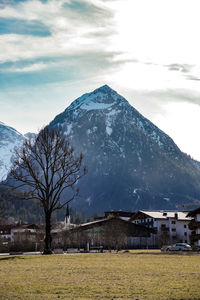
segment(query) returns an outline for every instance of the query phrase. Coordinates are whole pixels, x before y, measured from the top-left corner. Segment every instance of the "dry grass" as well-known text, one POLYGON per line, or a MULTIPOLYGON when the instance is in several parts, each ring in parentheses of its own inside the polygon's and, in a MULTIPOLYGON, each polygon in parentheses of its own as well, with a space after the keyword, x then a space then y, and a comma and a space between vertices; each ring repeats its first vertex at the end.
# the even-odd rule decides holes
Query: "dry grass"
POLYGON ((7 257, 0 258, 0 299, 22 299, 26 300, 33 299, 79 299, 83 300, 96 299, 150 299, 154 300, 159 299, 166 300, 179 299, 200 299, 200 255, 163 255, 159 252, 155 251, 131 251, 130 253, 108 254, 83 254, 40 256, 29 256, 7 257))

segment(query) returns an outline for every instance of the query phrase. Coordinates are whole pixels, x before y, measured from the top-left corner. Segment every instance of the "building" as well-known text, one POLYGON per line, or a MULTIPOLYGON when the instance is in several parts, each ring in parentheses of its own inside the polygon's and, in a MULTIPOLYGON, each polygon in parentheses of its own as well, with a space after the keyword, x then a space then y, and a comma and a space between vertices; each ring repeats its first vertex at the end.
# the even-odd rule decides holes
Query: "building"
POLYGON ((39 227, 37 225, 33 224, 21 224, 23 225, 18 225, 11 229, 11 241, 14 242, 16 240, 22 241, 22 242, 27 240, 31 241, 35 241, 35 238, 39 229, 39 227))
POLYGON ((138 245, 140 245, 141 240, 144 239, 146 244, 146 240, 150 237, 153 230, 144 226, 135 224, 129 221, 134 214, 130 212, 116 211, 110 211, 105 213, 103 217, 99 217, 92 221, 71 227, 69 226, 64 226, 58 230, 52 230, 54 248, 63 247, 64 249, 73 247, 78 248, 83 248, 88 249, 88 243, 92 247, 101 247, 111 249, 119 249, 124 247, 133 248, 135 244, 134 239, 139 239, 138 245))
POLYGON ((106 212, 104 218, 83 224, 80 225, 79 230, 88 234, 91 246, 94 246, 98 244, 103 246, 105 248, 112 248, 117 249, 125 247, 130 248, 141 247, 141 244, 147 245, 147 241, 153 231, 153 229, 148 228, 142 225, 135 224, 132 222, 130 220, 134 213, 120 212, 106 212))
POLYGON ((3 224, 1 225, 0 226, 0 239, 10 241, 11 239, 11 230, 13 227, 13 225, 3 224))
POLYGON ((189 227, 191 231, 190 240, 190 241, 192 245, 200 247, 200 207, 194 210, 189 212, 187 216, 193 219, 191 221, 189 224, 189 227))
POLYGON ((40 240, 43 239, 44 235, 44 230, 38 226, 34 224, 3 224, 5 225, 0 225, 0 252, 19 251, 24 251, 35 250, 40 248, 40 240))
POLYGON ((156 234, 151 234, 151 238, 148 241, 148 247, 160 247, 172 243, 178 242, 182 242, 189 243, 190 241, 190 237, 191 231, 188 226, 192 218, 188 216, 188 212, 177 211, 157 210, 153 211, 147 210, 139 210, 131 219, 131 221, 138 225, 143 225, 150 229, 154 229, 156 234))
POLYGON ((0 252, 8 252, 9 250, 9 248, 11 240, 11 230, 13 226, 14 225, 2 224, 0 226, 0 252))
POLYGON ((14 251, 19 251, 17 250, 24 251, 31 251, 40 249, 41 245, 40 246, 40 242, 44 237, 44 230, 37 225, 33 224, 19 224, 11 229, 11 250, 14 251))

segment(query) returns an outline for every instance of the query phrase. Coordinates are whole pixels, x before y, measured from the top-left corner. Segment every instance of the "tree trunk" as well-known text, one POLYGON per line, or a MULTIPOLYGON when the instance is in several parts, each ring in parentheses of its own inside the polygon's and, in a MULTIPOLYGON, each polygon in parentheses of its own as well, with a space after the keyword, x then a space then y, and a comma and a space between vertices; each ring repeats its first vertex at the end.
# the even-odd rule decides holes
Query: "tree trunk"
POLYGON ((51 244, 52 240, 51 233, 51 212, 47 212, 46 214, 45 212, 45 241, 44 239, 45 243, 45 246, 43 254, 52 254, 51 244))

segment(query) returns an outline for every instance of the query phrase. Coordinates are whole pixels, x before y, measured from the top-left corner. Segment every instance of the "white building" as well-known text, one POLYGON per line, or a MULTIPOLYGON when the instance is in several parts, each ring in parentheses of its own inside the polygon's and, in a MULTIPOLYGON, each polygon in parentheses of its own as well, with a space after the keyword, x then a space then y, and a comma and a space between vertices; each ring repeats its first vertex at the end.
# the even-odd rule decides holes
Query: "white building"
POLYGON ((143 225, 149 228, 155 229, 155 234, 151 234, 151 238, 149 238, 147 242, 149 247, 159 247, 163 245, 178 242, 190 243, 190 237, 191 231, 188 226, 189 222, 191 221, 191 217, 187 216, 188 212, 177 211, 157 210, 159 211, 139 210, 131 219, 131 221, 139 225, 143 225))

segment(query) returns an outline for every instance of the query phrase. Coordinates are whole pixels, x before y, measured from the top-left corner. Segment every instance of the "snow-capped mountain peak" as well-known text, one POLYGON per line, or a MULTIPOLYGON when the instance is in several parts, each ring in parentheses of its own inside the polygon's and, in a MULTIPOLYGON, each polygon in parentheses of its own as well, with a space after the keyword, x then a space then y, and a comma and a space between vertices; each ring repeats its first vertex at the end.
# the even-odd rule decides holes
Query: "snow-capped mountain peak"
POLYGON ((82 152, 84 156, 84 162, 88 169, 88 174, 85 179, 81 182, 83 193, 85 199, 90 199, 90 210, 94 212, 102 209, 135 209, 141 207, 147 207, 162 208, 162 205, 173 205, 173 201, 182 201, 187 193, 191 197, 195 198, 196 192, 195 183, 197 170, 190 158, 183 154, 170 137, 142 115, 124 98, 108 86, 104 85, 90 93, 84 94, 73 102, 64 112, 57 116, 49 125, 52 128, 57 128, 67 137, 78 153, 82 152), (190 178, 190 189, 184 192, 185 186, 183 182, 189 183, 186 178, 190 178), (165 199, 170 199, 167 203, 165 199), (174 196, 176 200, 172 199, 174 196), (108 198, 110 202, 107 203, 108 198))
MULTIPOLYGON (((98 123, 101 123, 101 128, 105 131, 106 135, 110 136, 114 133, 113 126, 117 119, 120 120, 122 127, 121 129, 126 128, 127 124, 136 130, 136 129, 146 135, 146 137, 150 138, 160 147, 164 149, 168 152, 170 142, 173 143, 172 139, 163 132, 147 119, 144 117, 132 106, 129 103, 124 97, 120 95, 114 90, 107 85, 104 85, 100 87, 89 93, 84 94, 80 97, 73 101, 69 107, 62 113, 55 118, 51 123, 51 125, 61 126, 65 131, 65 135, 69 137, 73 134, 75 126, 81 126, 77 124, 77 123, 80 118, 86 118, 86 114, 90 119, 99 118, 98 123)), ((96 126, 92 127, 87 130, 91 133, 96 130, 96 126)), ((177 147, 173 147, 172 152, 176 149, 177 151, 177 147)))
POLYGON ((121 102, 127 102, 127 100, 121 96, 107 85, 105 85, 89 93, 87 93, 78 98, 69 106, 68 110, 77 110, 79 109, 88 111, 93 110, 111 109, 114 105, 118 104, 121 102))

